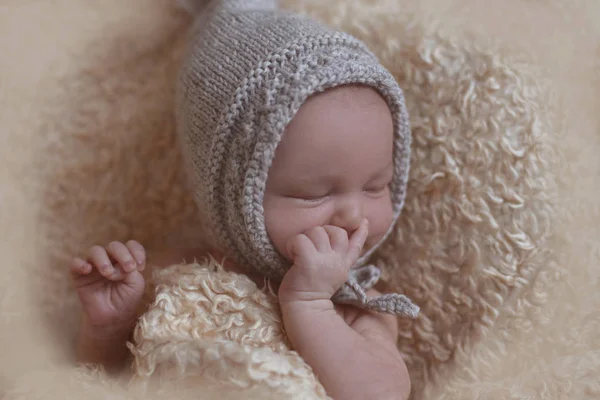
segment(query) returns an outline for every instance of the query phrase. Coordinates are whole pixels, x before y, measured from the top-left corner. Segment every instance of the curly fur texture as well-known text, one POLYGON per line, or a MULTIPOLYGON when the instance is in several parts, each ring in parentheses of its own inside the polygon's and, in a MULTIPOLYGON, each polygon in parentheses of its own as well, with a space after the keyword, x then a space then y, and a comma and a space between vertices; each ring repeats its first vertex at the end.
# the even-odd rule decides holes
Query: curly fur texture
MULTIPOLYGON (((346 30, 366 41, 401 82, 409 104, 415 136, 408 202, 396 232, 376 258, 392 288, 406 293, 423 308, 416 322, 402 320, 399 347, 405 355, 412 378, 414 398, 454 400, 497 399, 599 399, 600 339, 599 244, 600 153, 597 43, 599 3, 581 1, 576 8, 560 0, 494 2, 422 0, 347 0, 341 1, 289 0, 287 5, 346 30), (539 72, 547 74, 562 106, 554 111, 539 72), (565 134, 554 139, 563 117, 565 134), (486 43, 485 34, 494 35, 497 44, 486 43), (559 152, 564 161, 557 165, 553 151, 559 152)), ((64 270, 68 259, 92 244, 136 238, 150 247, 175 244, 186 246, 202 240, 201 226, 183 182, 173 125, 172 87, 189 19, 173 9, 173 1, 31 2, 8 1, 0 18, 0 49, 11 58, 0 65, 0 116, 3 138, 0 174, 3 270, 0 288, 1 325, 0 396, 9 400, 61 398, 111 399, 188 398, 212 399, 237 398, 242 389, 246 398, 277 398, 276 391, 263 384, 223 391, 234 383, 219 381, 219 362, 201 389, 193 385, 167 388, 179 394, 171 396, 159 390, 144 391, 144 376, 138 376, 128 389, 94 371, 73 368, 72 345, 78 322, 78 307, 64 270)), ((158 365, 153 374, 169 376, 179 372, 158 361, 174 359, 165 351, 161 359, 141 356, 140 372, 158 365)), ((243 372, 249 366, 239 332, 231 354, 242 354, 243 372)), ((146 324, 145 336, 157 338, 168 330, 146 324)), ((293 357, 264 345, 261 349, 292 363, 293 357)), ((203 348, 189 336, 184 342, 204 357, 203 348)), ((198 371, 191 358, 184 358, 185 371, 198 371)), ((264 338, 278 336, 273 329, 264 338)))
POLYGON ((132 384, 156 389, 156 383, 163 390, 169 387, 179 388, 183 385, 189 390, 202 388, 207 380, 221 383, 231 391, 238 391, 240 396, 244 397, 243 389, 259 386, 269 387, 273 394, 288 399, 322 399, 329 398, 309 367, 296 352, 290 350, 283 331, 276 296, 268 290, 261 290, 247 276, 225 271, 212 259, 205 263, 176 265, 157 271, 154 278, 155 300, 139 321, 134 334, 135 345, 130 344, 134 362, 132 384))
POLYGON ((435 366, 450 361, 455 353, 482 339, 501 313, 513 307, 512 299, 540 305, 544 297, 530 290, 541 269, 555 260, 550 243, 553 232, 557 193, 555 171, 556 159, 553 147, 557 135, 541 77, 534 80, 525 65, 510 65, 490 48, 482 49, 477 46, 443 38, 416 27, 392 39, 381 41, 381 26, 393 26, 395 17, 358 12, 359 3, 345 6, 347 14, 355 17, 341 20, 338 27, 360 36, 397 78, 406 95, 414 140, 407 202, 394 235, 378 255, 376 262, 387 271, 386 279, 416 301, 423 311, 417 320, 400 319, 401 331, 399 346, 410 366, 417 394, 435 366))

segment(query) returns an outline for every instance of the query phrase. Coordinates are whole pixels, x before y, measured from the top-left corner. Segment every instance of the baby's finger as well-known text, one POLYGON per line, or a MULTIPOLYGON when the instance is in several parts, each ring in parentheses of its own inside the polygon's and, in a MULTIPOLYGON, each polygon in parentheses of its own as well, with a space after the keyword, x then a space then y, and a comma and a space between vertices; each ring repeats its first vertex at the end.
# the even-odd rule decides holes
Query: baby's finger
POLYGON ((99 271, 101 275, 110 280, 116 281, 123 279, 123 274, 119 270, 114 268, 110 260, 109 256, 104 248, 100 246, 93 246, 89 251, 88 261, 99 271))
POLYGON ((138 270, 142 271, 145 269, 146 259, 146 252, 144 247, 138 242, 134 240, 130 240, 125 244, 138 265, 138 270))
POLYGON ((349 246, 347 255, 350 260, 354 263, 359 257, 368 236, 368 219, 363 219, 358 229, 354 232, 349 240, 349 246))
POLYGON ((121 268, 125 273, 129 273, 137 269, 137 263, 134 259, 130 251, 126 245, 122 243, 117 241, 113 241, 107 246, 107 250, 110 257, 118 263, 121 268))
POLYGON ((91 273, 93 269, 92 265, 80 258, 76 258, 72 260, 69 268, 71 274, 74 279, 78 278, 81 276, 87 275, 91 273))
POLYGON ((288 243, 287 248, 289 257, 293 262, 298 257, 306 256, 306 255, 317 251, 312 241, 304 234, 300 234, 291 239, 288 243))
POLYGON ((325 252, 331 250, 331 246, 329 236, 323 226, 318 226, 309 230, 306 235, 313 243, 316 249, 320 252, 325 252))
POLYGON ((335 226, 328 225, 328 226, 323 227, 328 234, 332 249, 337 252, 345 252, 348 248, 348 236, 346 230, 335 226))

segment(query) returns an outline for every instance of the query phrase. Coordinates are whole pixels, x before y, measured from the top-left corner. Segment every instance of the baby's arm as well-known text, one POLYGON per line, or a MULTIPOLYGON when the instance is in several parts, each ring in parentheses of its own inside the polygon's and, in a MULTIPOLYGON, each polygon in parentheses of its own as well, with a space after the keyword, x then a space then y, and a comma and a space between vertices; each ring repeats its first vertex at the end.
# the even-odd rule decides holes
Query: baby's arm
POLYGON ((335 399, 406 399, 410 391, 410 380, 404 363, 390 338, 382 336, 377 340, 376 333, 367 339, 347 325, 340 315, 330 306, 324 305, 323 309, 286 306, 284 310, 284 321, 289 338, 295 349, 313 369, 329 394, 335 399))
POLYGON ((410 381, 406 367, 395 345, 397 332, 394 316, 385 316, 335 307, 330 299, 334 292, 346 280, 349 267, 357 259, 366 236, 366 227, 364 223, 349 241, 344 230, 333 227, 316 228, 304 235, 298 236, 290 246, 294 255, 294 265, 286 275, 279 289, 280 303, 286 332, 294 348, 313 369, 329 394, 335 399, 406 399, 410 392, 410 381))
POLYGON ((149 276, 153 268, 165 266, 181 262, 186 258, 198 258, 199 250, 194 249, 166 251, 149 255, 147 260, 145 248, 135 240, 126 243, 114 242, 105 247, 97 246, 92 247, 84 259, 74 258, 70 267, 72 280, 79 297, 83 310, 83 315, 76 343, 77 362, 103 365, 107 371, 115 372, 121 369, 129 353, 126 344, 130 339, 138 317, 138 312, 145 286, 145 281, 149 276))
POLYGON ((77 362, 100 364, 110 371, 118 369, 127 356, 126 343, 135 324, 137 307, 143 295, 145 283, 141 272, 145 269, 146 257, 144 248, 136 241, 130 241, 125 244, 118 242, 112 242, 106 247, 94 246, 89 250, 85 258, 75 258, 70 265, 71 277, 83 310, 83 314, 76 344, 77 362))
POLYGON ((79 363, 102 365, 108 372, 118 372, 121 368, 129 353, 126 344, 130 337, 133 329, 133 325, 129 326, 118 327, 113 331, 107 331, 103 329, 97 329, 84 319, 81 324, 77 338, 76 349, 76 358, 79 363))

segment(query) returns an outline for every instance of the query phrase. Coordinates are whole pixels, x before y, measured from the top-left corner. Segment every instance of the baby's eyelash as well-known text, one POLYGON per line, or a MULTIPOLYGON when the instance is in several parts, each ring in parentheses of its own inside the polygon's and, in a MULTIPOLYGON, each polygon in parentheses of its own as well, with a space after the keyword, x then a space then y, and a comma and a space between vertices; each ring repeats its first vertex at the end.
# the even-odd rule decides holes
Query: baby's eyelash
POLYGON ((330 196, 330 193, 328 193, 320 195, 310 195, 298 193, 291 193, 284 196, 290 199, 307 203, 318 203, 322 201, 323 201, 330 196))
POLYGON ((384 182, 386 183, 381 182, 379 183, 378 183, 367 186, 367 190, 383 190, 389 187, 389 186, 391 182, 384 182))
POLYGON ((311 202, 314 203, 322 201, 326 198, 328 197, 328 195, 324 195, 322 196, 305 197, 301 197, 302 200, 307 202, 311 202))

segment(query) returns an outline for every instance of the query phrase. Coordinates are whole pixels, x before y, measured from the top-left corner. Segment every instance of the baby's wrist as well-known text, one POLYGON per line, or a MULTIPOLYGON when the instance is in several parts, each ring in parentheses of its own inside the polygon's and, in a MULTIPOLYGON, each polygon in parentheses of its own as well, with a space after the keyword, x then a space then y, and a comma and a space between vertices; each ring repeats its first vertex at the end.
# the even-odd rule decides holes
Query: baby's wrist
POLYGON ((76 345, 77 361, 83 363, 101 365, 111 374, 118 373, 121 369, 129 353, 126 342, 130 341, 135 321, 131 324, 115 325, 99 327, 86 322, 84 318, 81 325, 76 345))
POLYGON ((296 315, 329 312, 334 312, 334 304, 329 298, 308 298, 293 296, 279 295, 279 301, 280 309, 283 314, 292 314, 296 315))
POLYGON ((80 336, 93 340, 96 342, 113 342, 117 340, 128 340, 135 326, 136 320, 134 319, 128 320, 106 325, 98 325, 93 323, 85 316, 84 316, 81 323, 80 330, 80 336))

